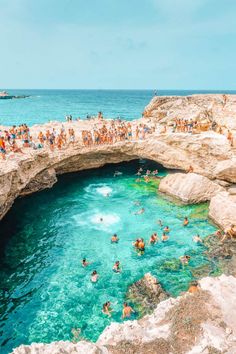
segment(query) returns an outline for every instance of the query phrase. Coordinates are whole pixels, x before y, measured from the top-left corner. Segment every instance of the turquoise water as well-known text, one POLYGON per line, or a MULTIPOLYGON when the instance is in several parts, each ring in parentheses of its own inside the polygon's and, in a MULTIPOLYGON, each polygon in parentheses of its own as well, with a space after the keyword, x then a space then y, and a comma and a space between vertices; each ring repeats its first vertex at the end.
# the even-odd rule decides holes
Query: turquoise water
MULTIPOLYGON (((119 116, 124 119, 133 119, 141 117, 142 112, 153 96, 154 90, 14 90, 10 89, 9 93, 15 95, 30 95, 31 97, 24 99, 4 100, 0 100, 0 125, 18 125, 24 122, 29 125, 37 124, 47 122, 51 120, 65 121, 65 115, 72 114, 74 118, 80 117, 83 118, 88 115, 97 115, 98 111, 103 111, 105 117, 115 118, 119 116)), ((157 95, 188 95, 196 93, 222 93, 222 91, 167 90, 159 90, 157 95)), ((236 91, 223 91, 226 93, 236 93, 236 91)))
MULTIPOLYGON (((198 246, 192 242, 192 236, 197 233, 204 237, 216 229, 206 220, 206 206, 178 206, 157 194, 157 181, 137 183, 135 174, 141 162, 135 161, 118 165, 110 165, 100 169, 62 176, 54 188, 17 201, 2 223, 0 231, 1 248, 0 261, 0 339, 0 353, 9 353, 13 347, 33 342, 49 342, 57 340, 70 340, 74 337, 70 331, 74 328, 80 328, 82 337, 95 341, 103 329, 112 321, 121 321, 122 303, 129 285, 143 276, 146 272, 150 271, 159 278, 163 287, 174 296, 187 289, 189 281, 193 279, 191 271, 194 267, 207 264, 214 272, 214 266, 204 257, 204 246, 198 246), (132 246, 132 241, 141 236, 147 241, 155 230, 161 237, 162 230, 157 221, 160 219, 171 228, 170 241, 146 247, 145 256, 138 257, 132 246), (180 266, 172 271, 166 262, 177 258, 185 253, 192 256, 189 266, 184 269, 180 266), (113 315, 110 320, 101 312, 102 304, 108 300, 112 301, 113 315), (111 270, 115 260, 120 260, 122 267, 122 274, 116 274, 111 270), (90 283, 90 274, 95 268, 101 276, 96 284, 90 283), (118 244, 111 244, 110 239, 114 232, 121 238, 118 244), (191 221, 189 227, 183 228, 182 223, 184 216, 189 216, 191 221), (84 256, 92 263, 86 268, 81 267, 81 261, 84 256), (133 215, 141 207, 145 207, 145 213, 141 215, 133 215), (120 176, 113 177, 115 169, 124 173, 120 176), (140 201, 140 206, 135 205, 134 201, 140 201)), ((156 164, 146 161, 144 168, 156 168, 156 164)), ((166 175, 166 170, 161 170, 161 175, 166 175)))

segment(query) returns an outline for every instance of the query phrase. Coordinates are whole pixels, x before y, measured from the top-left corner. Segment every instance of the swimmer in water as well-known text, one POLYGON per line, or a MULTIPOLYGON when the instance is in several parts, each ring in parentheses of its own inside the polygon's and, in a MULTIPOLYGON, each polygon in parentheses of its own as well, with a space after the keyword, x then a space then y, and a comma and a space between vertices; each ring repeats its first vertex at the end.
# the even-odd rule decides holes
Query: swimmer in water
POLYGON ((120 262, 118 261, 116 261, 112 269, 115 273, 120 273, 121 271, 120 262))
POLYGON ((114 243, 118 243, 119 239, 117 235, 118 234, 114 234, 111 239, 111 242, 114 243))
POLYGON ((187 226, 189 223, 189 221, 187 217, 185 217, 183 222, 183 226, 187 226))
POLYGON ((143 238, 139 239, 139 241, 137 247, 138 255, 140 256, 144 254, 145 250, 145 243, 143 238))
POLYGON ((110 318, 111 316, 112 311, 111 307, 111 304, 109 300, 108 302, 107 302, 104 304, 103 305, 102 311, 104 314, 109 316, 110 318))
POLYGON ((81 261, 83 267, 85 267, 89 265, 91 263, 87 262, 86 258, 82 258, 84 259, 81 261))
POLYGON ((181 265, 188 265, 189 261, 190 261, 191 257, 187 255, 183 255, 185 256, 182 256, 179 258, 181 263, 183 264, 181 265))
POLYGON ((134 213, 134 215, 139 215, 144 213, 145 211, 144 207, 143 209, 142 207, 141 209, 134 213))
POLYGON ((131 313, 135 313, 135 311, 125 302, 123 305, 122 319, 126 318, 131 316, 131 313))
POLYGON ((153 233, 150 238, 149 243, 150 244, 156 244, 158 242, 158 238, 157 233, 153 233))
POLYGON ((116 176, 122 175, 122 172, 118 171, 115 171, 114 173, 114 177, 118 177, 116 176))
POLYGON ((98 280, 99 276, 96 270, 94 270, 91 275, 91 282, 96 283, 98 280))
POLYGON ((163 224, 161 220, 158 220, 158 224, 162 227, 163 227, 163 224))
POLYGON ((200 236, 198 235, 197 235, 192 238, 195 243, 202 243, 203 242, 200 236))
POLYGON ((141 202, 139 201, 134 201, 134 205, 139 206, 141 205, 141 202))
POLYGON ((158 170, 157 169, 152 172, 152 173, 154 176, 158 174, 158 170))
POLYGON ((103 222, 103 218, 100 218, 100 222, 103 222))
POLYGON ((169 233, 170 232, 170 228, 167 226, 166 226, 163 231, 165 232, 163 233, 169 233))
POLYGON ((169 238, 170 237, 163 232, 162 238, 162 242, 166 242, 169 238))

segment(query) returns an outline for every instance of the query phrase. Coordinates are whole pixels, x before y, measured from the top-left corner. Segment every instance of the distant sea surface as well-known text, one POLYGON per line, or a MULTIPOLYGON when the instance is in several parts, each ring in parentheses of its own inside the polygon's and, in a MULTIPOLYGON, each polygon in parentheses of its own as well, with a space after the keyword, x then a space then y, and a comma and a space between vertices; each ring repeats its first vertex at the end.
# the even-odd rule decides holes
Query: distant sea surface
MULTIPOLYGON (((115 118, 120 117, 129 120, 140 118, 145 107, 154 95, 154 90, 41 90, 19 90, 9 89, 8 92, 12 95, 29 95, 30 97, 23 99, 0 100, 0 125, 17 125, 24 123, 30 125, 43 123, 54 120, 65 121, 65 116, 70 114, 75 118, 80 118, 85 119, 87 115, 96 115, 101 110, 106 118, 115 118)), ((190 90, 159 90, 157 95, 178 95, 182 96, 200 93, 227 93, 236 94, 236 91, 206 91, 200 90, 196 91, 190 90)))

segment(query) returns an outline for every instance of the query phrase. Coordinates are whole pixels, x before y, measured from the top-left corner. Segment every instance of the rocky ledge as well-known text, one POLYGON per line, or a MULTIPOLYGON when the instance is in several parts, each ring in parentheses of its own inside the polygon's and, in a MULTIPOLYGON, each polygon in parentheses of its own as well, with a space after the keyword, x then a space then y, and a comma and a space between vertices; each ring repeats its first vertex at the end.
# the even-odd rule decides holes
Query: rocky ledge
POLYGON ((224 354, 231 354, 236 352, 236 309, 234 305, 236 293, 236 277, 223 275, 217 278, 204 278, 199 282, 199 286, 176 298, 170 298, 159 303, 154 311, 151 315, 146 315, 142 319, 133 321, 127 321, 123 324, 113 323, 105 329, 95 344, 83 341, 76 343, 65 342, 61 341, 48 344, 31 344, 31 346, 26 346, 22 345, 14 350, 13 354, 73 354, 77 353, 96 354, 141 354, 145 353, 176 354, 224 354))

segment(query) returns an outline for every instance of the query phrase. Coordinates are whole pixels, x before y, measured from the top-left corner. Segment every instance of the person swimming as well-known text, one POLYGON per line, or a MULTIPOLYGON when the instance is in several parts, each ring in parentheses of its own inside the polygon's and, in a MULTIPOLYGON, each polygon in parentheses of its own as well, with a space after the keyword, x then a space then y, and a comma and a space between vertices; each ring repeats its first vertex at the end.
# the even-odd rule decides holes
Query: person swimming
POLYGON ((120 262, 118 261, 116 261, 112 269, 115 273, 120 273, 121 271, 120 262))
POLYGON ((158 238, 157 233, 153 233, 150 238, 149 243, 150 244, 154 244, 158 242, 158 238))
POLYGON ((89 265, 91 263, 87 262, 86 258, 82 258, 84 259, 81 261, 83 267, 85 267, 89 265))
POLYGON ((101 222, 103 222, 103 218, 101 216, 100 221, 101 222))
POLYGON ((114 243, 118 243, 119 239, 117 235, 118 234, 114 234, 111 239, 111 242, 114 243))
POLYGON ((167 236, 165 232, 163 232, 162 238, 162 242, 166 242, 169 238, 168 234, 167 236))
POLYGON ((134 213, 134 215, 139 215, 144 213, 145 211, 144 207, 143 209, 142 207, 141 209, 134 213))
POLYGON ((191 257, 187 255, 183 255, 185 256, 182 256, 179 258, 181 263, 183 264, 181 265, 188 265, 189 261, 190 261, 191 257))
POLYGON ((163 227, 162 219, 161 221, 159 218, 158 223, 161 227, 163 227))
POLYGON ((145 251, 145 243, 143 238, 141 238, 141 240, 140 238, 137 246, 138 254, 139 255, 143 255, 145 251))
POLYGON ((189 221, 187 217, 185 217, 183 222, 183 226, 187 226, 189 223, 189 221))
POLYGON ((122 319, 126 318, 131 316, 131 313, 135 313, 135 311, 131 308, 133 307, 131 307, 125 302, 124 301, 122 315, 122 319))
POLYGON ((94 270, 91 275, 91 282, 95 283, 96 282, 98 281, 99 276, 96 270, 94 270))
POLYGON ((122 172, 118 171, 115 171, 113 176, 116 177, 122 175, 122 172))
POLYGON ((199 235, 195 235, 194 237, 193 235, 193 241, 196 243, 202 243, 203 241, 199 235))
POLYGON ((109 316, 110 318, 111 316, 112 311, 111 307, 111 304, 109 300, 108 302, 107 302, 104 304, 103 305, 102 311, 104 314, 109 316))
POLYGON ((166 226, 163 230, 164 233, 169 233, 170 231, 170 230, 169 226, 166 226))

